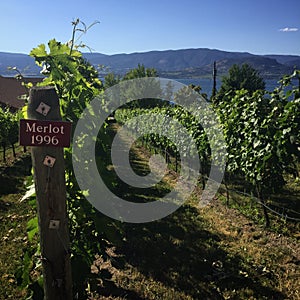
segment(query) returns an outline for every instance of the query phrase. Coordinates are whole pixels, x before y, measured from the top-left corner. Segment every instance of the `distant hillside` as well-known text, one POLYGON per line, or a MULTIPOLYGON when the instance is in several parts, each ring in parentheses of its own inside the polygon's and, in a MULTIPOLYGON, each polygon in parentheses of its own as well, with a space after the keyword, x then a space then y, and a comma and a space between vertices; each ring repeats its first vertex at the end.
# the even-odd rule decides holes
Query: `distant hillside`
MULTIPOLYGON (((286 65, 284 64, 280 64, 276 59, 266 58, 262 56, 253 56, 246 57, 239 57, 227 58, 216 60, 217 71, 219 75, 223 75, 227 74, 230 67, 234 64, 242 65, 243 63, 247 63, 257 70, 263 78, 267 79, 273 78, 278 79, 282 77, 283 75, 291 73, 293 69, 293 66, 286 65)), ((211 63, 201 67, 197 67, 189 68, 179 72, 162 72, 166 75, 173 77, 182 78, 184 74, 188 77, 211 76, 213 67, 213 63, 211 63)))
POLYGON ((300 68, 300 56, 290 55, 266 55, 263 57, 271 58, 276 60, 281 64, 287 65, 290 66, 297 66, 295 67, 300 68))
POLYGON ((160 71, 173 71, 184 70, 190 68, 203 67, 209 64, 213 63, 213 61, 228 58, 233 58, 236 54, 240 57, 247 57, 252 54, 246 53, 234 53, 217 50, 203 49, 184 49, 180 50, 153 51, 141 53, 119 54, 108 56, 99 56, 98 54, 90 53, 85 54, 85 56, 92 64, 99 63, 108 66, 114 71, 121 73, 136 66, 140 63, 142 63, 147 67, 152 67, 160 71))
POLYGON ((14 71, 8 70, 8 67, 12 67, 16 66, 21 73, 27 76, 40 76, 40 69, 35 63, 34 59, 28 55, 24 54, 14 53, 10 53, 0 52, 0 75, 7 76, 13 76, 16 74, 14 71))
MULTIPOLYGON (((290 55, 255 55, 245 52, 232 52, 203 48, 198 49, 187 49, 177 50, 155 51, 140 53, 123 54, 107 55, 99 53, 85 53, 84 56, 90 63, 97 67, 104 66, 104 68, 100 68, 100 75, 104 76, 109 72, 113 72, 117 74, 122 75, 139 64, 143 64, 147 67, 157 69, 160 76, 172 78, 206 77, 211 75, 213 62, 216 61, 219 75, 226 74, 229 68, 234 64, 240 64, 247 63, 257 69, 264 78, 279 78, 285 74, 291 73, 294 67, 300 68, 300 56, 290 55)), ((40 69, 34 64, 34 60, 27 55, 10 53, 0 53, 0 75, 13 76, 13 72, 7 70, 7 66, 15 66, 23 73, 27 76, 35 76, 40 75, 40 69)))

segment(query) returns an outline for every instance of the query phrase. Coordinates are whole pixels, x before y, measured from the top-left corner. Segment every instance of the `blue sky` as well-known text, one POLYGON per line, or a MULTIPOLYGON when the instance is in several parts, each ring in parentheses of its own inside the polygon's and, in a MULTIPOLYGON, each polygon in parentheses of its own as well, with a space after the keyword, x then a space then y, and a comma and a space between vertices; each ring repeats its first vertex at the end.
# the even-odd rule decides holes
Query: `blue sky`
POLYGON ((47 1, 35 0, 26 1, 22 0, 9 0, 0 2, 0 30, 1 34, 0 47, 0 52, 10 52, 29 53, 32 48, 42 43, 47 43, 49 39, 54 38, 64 43, 70 39, 72 30, 71 21, 78 17, 88 25, 97 20, 101 23, 94 26, 80 39, 95 51, 107 54, 141 52, 155 50, 190 48, 208 48, 232 51, 250 52, 256 54, 293 54, 300 55, 300 0, 209 0, 205 1, 199 0, 172 1, 168 0, 129 0, 125 1, 107 0, 84 0, 80 1, 58 0, 47 1))

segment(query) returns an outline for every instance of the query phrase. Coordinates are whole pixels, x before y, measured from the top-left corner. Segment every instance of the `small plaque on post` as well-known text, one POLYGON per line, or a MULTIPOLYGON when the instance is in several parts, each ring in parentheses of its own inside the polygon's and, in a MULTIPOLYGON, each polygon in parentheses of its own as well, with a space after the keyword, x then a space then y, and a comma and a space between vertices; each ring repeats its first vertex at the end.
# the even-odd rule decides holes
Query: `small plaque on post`
POLYGON ((51 108, 51 107, 43 102, 41 102, 37 109, 35 110, 39 113, 45 116, 47 116, 47 115, 49 112, 51 108))
POLYGON ((55 230, 59 229, 60 221, 58 220, 50 220, 49 227, 49 229, 57 229, 55 230))
POLYGON ((48 155, 44 158, 43 164, 47 166, 52 168, 54 165, 56 160, 55 158, 48 155))

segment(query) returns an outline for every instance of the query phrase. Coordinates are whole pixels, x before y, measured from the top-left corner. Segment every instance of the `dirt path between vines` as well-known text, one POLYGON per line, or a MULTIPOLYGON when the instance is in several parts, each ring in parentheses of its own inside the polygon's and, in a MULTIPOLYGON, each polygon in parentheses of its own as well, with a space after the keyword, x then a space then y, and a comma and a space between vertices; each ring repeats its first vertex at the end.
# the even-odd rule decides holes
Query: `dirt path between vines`
MULTIPOLYGON (((93 292, 90 299, 162 299, 166 300, 201 299, 289 299, 296 300, 300 299, 300 247, 298 234, 291 235, 274 232, 256 224, 237 210, 226 206, 216 197, 210 204, 203 208, 197 206, 201 193, 198 189, 191 202, 187 203, 176 212, 162 220, 140 225, 126 225, 126 242, 124 247, 114 250, 126 260, 125 268, 117 268, 111 267, 114 289, 119 292, 108 296, 100 296, 93 292)), ((136 157, 140 157, 142 166, 149 155, 143 150, 136 149, 136 157)))

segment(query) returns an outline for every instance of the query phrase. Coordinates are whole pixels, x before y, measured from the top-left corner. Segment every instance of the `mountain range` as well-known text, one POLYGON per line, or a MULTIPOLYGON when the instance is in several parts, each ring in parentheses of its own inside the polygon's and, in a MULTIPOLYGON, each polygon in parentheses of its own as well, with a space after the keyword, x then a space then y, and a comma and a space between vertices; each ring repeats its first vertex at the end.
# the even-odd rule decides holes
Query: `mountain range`
MULTIPOLYGON (((213 49, 201 48, 196 49, 187 49, 143 52, 139 53, 109 55, 98 53, 84 53, 83 56, 92 64, 99 69, 100 76, 104 77, 107 73, 112 72, 119 75, 123 75, 128 71, 138 66, 138 64, 142 64, 146 67, 151 68, 155 68, 158 72, 159 76, 171 78, 187 78, 206 77, 211 76, 214 61, 216 61, 218 76, 225 75, 233 64, 239 64, 248 63, 258 71, 263 78, 271 78, 278 79, 284 75, 292 72, 295 68, 300 69, 300 56, 294 55, 257 55, 246 52, 231 52, 213 49)), ((12 76, 16 75, 7 67, 16 67, 25 76, 40 76, 40 68, 35 65, 33 58, 25 54, 0 52, 0 75, 7 76, 12 76)))

